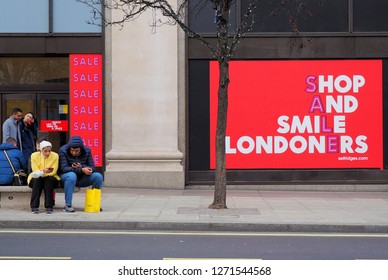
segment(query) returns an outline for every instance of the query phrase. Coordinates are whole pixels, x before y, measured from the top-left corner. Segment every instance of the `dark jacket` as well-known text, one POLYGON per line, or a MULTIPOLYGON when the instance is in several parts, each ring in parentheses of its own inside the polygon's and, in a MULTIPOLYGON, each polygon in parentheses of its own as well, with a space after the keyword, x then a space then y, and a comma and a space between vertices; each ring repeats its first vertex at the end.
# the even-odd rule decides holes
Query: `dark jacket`
POLYGON ((33 127, 29 125, 25 125, 23 121, 19 121, 19 129, 21 141, 20 147, 23 154, 27 162, 30 159, 31 155, 35 150, 34 128, 33 127))
POLYGON ((79 176, 84 175, 81 168, 73 168, 72 165, 74 163, 81 163, 82 167, 89 167, 96 171, 95 163, 94 162, 91 151, 88 147, 84 146, 82 138, 79 136, 73 136, 66 145, 62 146, 59 151, 59 159, 60 171, 61 173, 74 172, 79 176), (81 148, 81 152, 77 157, 73 157, 70 151, 70 147, 77 148, 81 148))
POLYGON ((16 171, 22 169, 26 170, 27 166, 26 160, 25 159, 21 151, 16 147, 8 143, 4 143, 0 145, 0 185, 12 185, 13 181, 13 174, 14 174, 10 165, 3 151, 6 150, 7 153, 16 171))

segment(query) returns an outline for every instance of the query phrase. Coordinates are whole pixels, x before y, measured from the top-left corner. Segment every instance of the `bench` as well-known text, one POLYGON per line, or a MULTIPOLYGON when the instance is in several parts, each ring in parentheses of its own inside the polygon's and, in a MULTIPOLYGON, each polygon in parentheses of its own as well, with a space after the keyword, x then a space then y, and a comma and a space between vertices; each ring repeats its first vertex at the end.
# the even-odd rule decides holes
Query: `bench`
MULTIPOLYGON (((31 194, 32 190, 29 186, 0 186, 0 209, 29 209, 30 207, 31 194)), ((56 193, 64 193, 64 187, 60 187, 53 190, 56 193)), ((79 192, 80 188, 75 186, 74 192, 79 192)), ((43 191, 42 194, 43 196, 43 191)))

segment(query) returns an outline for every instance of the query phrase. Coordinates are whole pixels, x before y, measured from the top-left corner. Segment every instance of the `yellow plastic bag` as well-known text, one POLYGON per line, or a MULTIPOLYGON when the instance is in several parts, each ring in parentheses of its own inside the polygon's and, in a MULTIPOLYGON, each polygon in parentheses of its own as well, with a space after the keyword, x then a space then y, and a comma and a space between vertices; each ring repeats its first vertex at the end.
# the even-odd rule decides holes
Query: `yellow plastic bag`
POLYGON ((101 194, 101 189, 93 188, 89 188, 87 189, 86 190, 85 200, 84 211, 87 212, 100 212, 101 194))

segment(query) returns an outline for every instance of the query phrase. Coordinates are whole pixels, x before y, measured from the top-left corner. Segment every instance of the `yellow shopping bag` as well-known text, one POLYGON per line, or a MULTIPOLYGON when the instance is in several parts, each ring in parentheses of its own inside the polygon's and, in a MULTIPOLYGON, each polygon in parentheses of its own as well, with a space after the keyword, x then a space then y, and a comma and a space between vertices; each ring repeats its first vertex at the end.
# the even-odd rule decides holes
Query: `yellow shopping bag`
POLYGON ((87 189, 86 190, 85 200, 84 211, 87 212, 100 212, 101 194, 101 189, 93 188, 89 188, 87 189))

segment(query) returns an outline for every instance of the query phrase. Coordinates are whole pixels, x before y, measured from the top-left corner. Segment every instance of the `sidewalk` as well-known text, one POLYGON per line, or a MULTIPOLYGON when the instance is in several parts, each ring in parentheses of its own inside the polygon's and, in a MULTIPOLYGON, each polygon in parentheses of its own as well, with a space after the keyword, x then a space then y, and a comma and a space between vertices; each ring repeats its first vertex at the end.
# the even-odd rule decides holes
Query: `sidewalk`
POLYGON ((388 233, 388 192, 318 192, 296 191, 244 191, 228 190, 227 203, 228 209, 220 210, 207 209, 213 198, 213 191, 203 190, 156 190, 109 188, 104 188, 102 194, 102 203, 103 213, 89 213, 83 212, 85 189, 74 194, 73 204, 76 209, 75 213, 62 213, 64 202, 64 193, 57 194, 54 214, 48 215, 43 212, 37 215, 25 210, 9 209, 0 209, 0 228, 45 229, 82 229, 105 230, 158 230, 181 231, 230 231, 253 232, 317 232, 350 233, 388 233))

